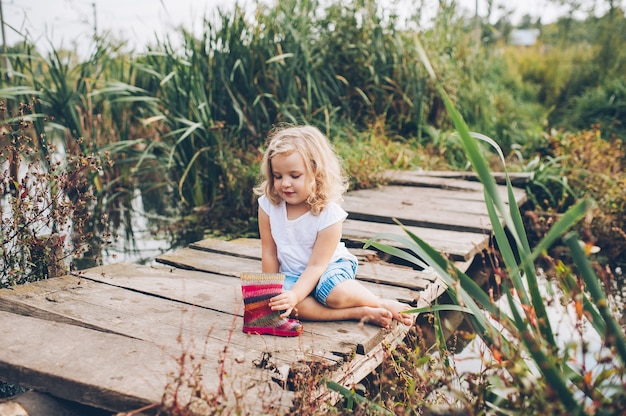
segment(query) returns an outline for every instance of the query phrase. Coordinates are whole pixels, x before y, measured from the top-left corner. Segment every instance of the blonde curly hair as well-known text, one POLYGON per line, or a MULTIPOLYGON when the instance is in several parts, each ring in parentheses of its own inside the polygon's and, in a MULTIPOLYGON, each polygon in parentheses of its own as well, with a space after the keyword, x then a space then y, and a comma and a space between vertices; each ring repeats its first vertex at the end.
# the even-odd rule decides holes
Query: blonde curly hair
POLYGON ((315 215, 319 214, 329 202, 341 203, 343 193, 348 189, 348 179, 342 168, 340 160, 327 137, 317 128, 310 126, 287 126, 277 128, 271 131, 266 141, 266 148, 261 167, 262 181, 253 191, 258 195, 266 195, 271 202, 276 205, 280 203, 281 199, 274 186, 272 166, 271 161, 276 155, 283 155, 288 156, 294 153, 300 154, 304 161, 307 174, 314 178, 312 189, 307 201, 311 211, 315 215))

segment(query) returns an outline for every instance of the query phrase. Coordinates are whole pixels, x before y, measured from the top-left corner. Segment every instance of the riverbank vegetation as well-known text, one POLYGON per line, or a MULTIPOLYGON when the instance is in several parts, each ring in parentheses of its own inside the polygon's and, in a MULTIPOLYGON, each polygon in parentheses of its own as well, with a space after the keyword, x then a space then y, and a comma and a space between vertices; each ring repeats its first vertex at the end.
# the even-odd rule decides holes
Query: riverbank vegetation
MULTIPOLYGON (((460 16, 453 2, 442 2, 436 17, 429 23, 419 22, 420 6, 416 6, 415 17, 404 21, 392 13, 383 14, 374 0, 323 2, 315 0, 285 0, 270 6, 259 5, 254 16, 246 16, 242 9, 206 16, 201 37, 182 29, 157 40, 144 51, 127 51, 124 43, 100 34, 94 37, 92 54, 82 62, 67 50, 41 55, 28 40, 8 48, 0 82, 0 99, 4 104, 2 116, 2 247, 0 287, 45 277, 55 264, 81 268, 99 263, 110 239, 133 241, 135 214, 146 218, 153 232, 171 239, 173 246, 208 235, 256 236, 255 202, 251 189, 256 181, 265 134, 275 123, 313 123, 329 136, 343 158, 354 189, 381 185, 385 169, 468 170, 484 157, 487 169, 501 171, 504 163, 493 146, 476 141, 473 157, 459 127, 460 119, 471 129, 494 139, 508 170, 532 173, 527 189, 530 201, 522 214, 529 243, 513 250, 526 250, 541 244, 547 232, 583 200, 594 201, 581 221, 568 223, 588 246, 601 248, 590 255, 592 267, 605 288, 621 287, 619 276, 626 247, 626 182, 624 145, 626 112, 626 23, 623 10, 612 5, 604 15, 575 20, 570 15, 549 26, 526 19, 521 27, 541 30, 537 42, 523 47, 509 43, 512 26, 505 16, 497 22, 460 16), (423 47, 438 78, 430 75, 419 51, 423 47)), ((571 263, 570 247, 554 238, 537 257, 557 277, 575 285, 566 287, 595 312, 581 292, 589 284, 571 263)), ((565 373, 553 373, 562 381, 596 391, 586 378, 566 381, 565 373)), ((507 328, 526 334, 520 323, 532 317, 508 317, 507 328)), ((593 414, 596 395, 585 395, 582 410, 593 414)), ((475 397, 487 398, 486 378, 476 384, 475 397)), ((509 365, 523 363, 522 356, 507 355, 509 365)), ((507 262, 507 272, 512 276, 521 270, 507 262)), ((506 382, 515 372, 501 377, 503 388, 514 388, 506 382)), ((568 350, 550 349, 563 360, 568 350)), ((548 402, 554 391, 545 388, 543 398, 548 402)), ((402 380, 410 391, 413 380, 402 380)))

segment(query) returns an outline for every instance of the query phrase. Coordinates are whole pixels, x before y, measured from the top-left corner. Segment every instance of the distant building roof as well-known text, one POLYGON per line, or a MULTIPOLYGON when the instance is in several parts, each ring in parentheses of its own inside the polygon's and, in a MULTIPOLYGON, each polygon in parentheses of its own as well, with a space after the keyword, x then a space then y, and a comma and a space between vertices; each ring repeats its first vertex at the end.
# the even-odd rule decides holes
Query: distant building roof
POLYGON ((513 45, 522 46, 530 46, 535 44, 540 34, 540 29, 514 29, 510 34, 510 38, 509 43, 513 45))

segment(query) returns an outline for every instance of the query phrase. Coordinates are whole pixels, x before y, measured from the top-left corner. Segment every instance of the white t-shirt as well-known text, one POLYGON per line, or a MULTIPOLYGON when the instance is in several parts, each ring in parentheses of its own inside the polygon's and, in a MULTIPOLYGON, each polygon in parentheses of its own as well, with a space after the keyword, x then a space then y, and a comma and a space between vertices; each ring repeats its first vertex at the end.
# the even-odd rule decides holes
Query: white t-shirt
MULTIPOLYGON (((273 205, 265 195, 259 197, 259 206, 269 217, 272 236, 276 244, 278 259, 280 266, 279 271, 286 275, 299 277, 305 269, 309 261, 318 232, 340 221, 344 221, 348 214, 336 203, 330 203, 317 215, 313 215, 310 211, 292 221, 287 218, 286 204, 283 200, 277 205, 273 205)), ((342 258, 357 261, 356 257, 348 251, 343 242, 339 242, 331 259, 330 264, 342 258)))

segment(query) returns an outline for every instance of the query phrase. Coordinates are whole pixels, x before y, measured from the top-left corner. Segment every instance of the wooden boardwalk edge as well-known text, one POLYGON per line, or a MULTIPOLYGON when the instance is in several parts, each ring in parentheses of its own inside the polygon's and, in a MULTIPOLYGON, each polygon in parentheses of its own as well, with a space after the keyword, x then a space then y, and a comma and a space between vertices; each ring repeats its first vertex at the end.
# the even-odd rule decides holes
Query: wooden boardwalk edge
POLYGON ((4 334, 0 339, 0 349, 3 353, 0 362, 0 372, 4 378, 27 387, 69 400, 114 411, 137 408, 160 400, 166 384, 165 375, 174 370, 173 363, 163 359, 163 350, 153 344, 66 324, 57 323, 0 311, 0 331, 4 334), (67 346, 66 338, 83 340, 77 343, 67 346), (132 387, 124 383, 120 374, 127 374, 126 381, 131 379, 132 387), (149 357, 150 367, 144 366, 145 357, 149 357), (38 334, 38 343, 32 339, 32 333, 38 334), (140 350, 144 360, 136 360, 140 350), (87 361, 81 359, 87 355, 91 358, 87 361))

